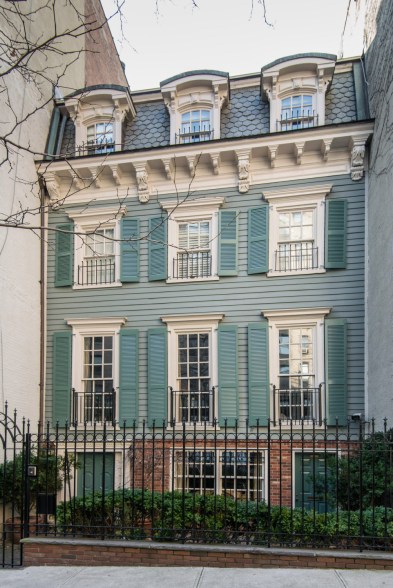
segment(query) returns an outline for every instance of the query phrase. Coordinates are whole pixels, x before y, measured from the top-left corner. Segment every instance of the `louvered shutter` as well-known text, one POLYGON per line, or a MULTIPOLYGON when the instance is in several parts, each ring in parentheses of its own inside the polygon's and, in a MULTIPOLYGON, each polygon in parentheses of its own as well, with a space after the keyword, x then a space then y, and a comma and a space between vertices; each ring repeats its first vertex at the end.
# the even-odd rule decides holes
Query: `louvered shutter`
POLYGON ((138 415, 138 368, 139 364, 138 349, 138 331, 133 329, 124 329, 120 331, 120 371, 119 394, 119 422, 121 427, 126 419, 127 426, 131 426, 138 415))
POLYGON ((72 286, 73 282, 73 235, 74 223, 68 223, 66 224, 61 224, 56 226, 55 257, 55 287, 68 286, 72 286))
POLYGON ((345 319, 336 319, 330 318, 325 320, 325 368, 326 390, 326 404, 327 420, 329 425, 335 425, 337 418, 340 425, 346 425, 348 413, 347 402, 347 325, 345 319))
POLYGON ((219 234, 219 270, 218 272, 220 276, 230 276, 237 275, 238 268, 237 261, 238 236, 237 221, 237 211, 229 210, 227 211, 220 211, 219 234))
POLYGON ((248 274, 266 273, 269 269, 268 264, 268 233, 269 205, 265 204, 263 206, 249 210, 248 217, 248 274))
POLYGON ((167 331, 165 327, 149 329, 148 333, 148 418, 149 426, 152 426, 154 421, 157 427, 163 427, 163 420, 167 421, 168 390, 167 373, 167 331))
POLYGON ((62 332, 55 332, 53 336, 53 381, 52 388, 53 392, 52 405, 53 408, 52 412, 54 424, 58 422, 60 426, 64 426, 65 422, 70 420, 71 398, 71 368, 72 336, 71 330, 62 332))
POLYGON ((138 219, 123 218, 121 222, 121 263, 120 280, 123 282, 139 282, 139 239, 139 224, 138 219))
POLYGON ((329 269, 338 269, 346 267, 347 231, 347 199, 333 199, 326 202, 326 221, 325 238, 326 242, 325 247, 325 267, 329 269))
POLYGON ((167 218, 163 216, 151 218, 149 224, 149 281, 166 280, 167 276, 167 218))
POLYGON ((248 326, 248 372, 249 376, 248 381, 249 382, 248 391, 249 424, 254 427, 258 424, 266 427, 270 413, 270 395, 269 372, 268 333, 268 322, 264 321, 261 323, 253 323, 248 326))
POLYGON ((238 337, 237 339, 238 330, 237 326, 231 325, 220 325, 218 329, 218 376, 219 422, 222 427, 226 422, 228 426, 234 426, 238 417, 238 337))

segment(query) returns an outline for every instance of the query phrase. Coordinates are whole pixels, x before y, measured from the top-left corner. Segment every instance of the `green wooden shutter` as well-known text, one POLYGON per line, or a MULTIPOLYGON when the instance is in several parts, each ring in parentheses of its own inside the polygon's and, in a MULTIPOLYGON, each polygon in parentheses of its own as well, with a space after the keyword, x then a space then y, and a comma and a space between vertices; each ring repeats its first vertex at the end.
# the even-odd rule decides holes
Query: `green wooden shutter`
POLYGON ((57 232, 56 232, 55 255, 55 287, 64 286, 72 286, 73 282, 73 231, 74 227, 73 223, 69 223, 65 224, 56 225, 57 232))
POLYGON ((128 239, 138 239, 139 235, 139 223, 138 219, 124 218, 121 222, 121 263, 120 280, 123 282, 139 282, 139 240, 125 241, 128 239))
POLYGON ((168 279, 167 278, 167 218, 163 216, 151 218, 149 224, 149 281, 164 280, 168 279))
POLYGON ((269 205, 265 204, 265 205, 249 210, 248 215, 248 274, 266 273, 269 269, 268 264, 268 231, 269 205))
POLYGON ((58 421, 61 426, 64 426, 65 422, 70 419, 71 397, 71 362, 72 340, 72 335, 71 331, 66 331, 62 332, 55 332, 53 338, 53 381, 52 385, 53 395, 52 401, 53 413, 53 422, 56 423, 58 421))
POLYGON ((346 425, 348 413, 347 404, 347 327, 345 319, 334 319, 330 318, 325 320, 325 368, 326 390, 326 406, 327 420, 329 425, 334 425, 337 417, 340 425, 346 425))
POLYGON ((250 426, 256 426, 259 418, 259 425, 266 426, 270 415, 270 395, 269 372, 268 333, 268 323, 266 320, 260 323, 253 323, 248 325, 248 361, 249 385, 248 396, 249 422, 250 426))
POLYGON ((218 272, 220 276, 230 276, 237 275, 238 271, 237 260, 237 243, 238 239, 237 230, 237 211, 230 210, 226 211, 220 211, 219 233, 220 237, 219 242, 219 270, 218 272))
POLYGON ((138 367, 139 363, 138 350, 138 331, 133 329, 125 329, 120 331, 120 371, 119 394, 119 422, 121 426, 126 419, 128 426, 131 426, 134 419, 137 419, 138 413, 138 367))
POLYGON ((238 330, 237 326, 231 325, 220 325, 218 329, 218 380, 219 418, 220 425, 224 426, 226 421, 228 426, 234 426, 238 415, 238 345, 237 338, 238 330))
POLYGON ((163 421, 167 419, 168 392, 167 371, 167 330, 164 326, 148 330, 148 418, 149 426, 152 426, 154 420, 157 427, 162 427, 163 421))
POLYGON ((326 201, 326 206, 325 257, 325 268, 332 269, 346 268, 346 255, 347 213, 347 199, 334 199, 326 201))

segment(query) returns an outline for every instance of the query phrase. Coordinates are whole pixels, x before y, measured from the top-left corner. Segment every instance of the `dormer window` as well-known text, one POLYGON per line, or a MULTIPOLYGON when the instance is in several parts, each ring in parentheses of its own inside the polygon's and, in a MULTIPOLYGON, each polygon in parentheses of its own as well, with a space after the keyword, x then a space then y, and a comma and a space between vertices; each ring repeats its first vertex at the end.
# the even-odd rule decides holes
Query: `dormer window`
POLYGON ((65 98, 65 104, 69 114, 75 125, 75 135, 76 155, 109 154, 122 149, 123 135, 123 126, 126 118, 132 119, 136 113, 128 88, 120 86, 106 86, 102 85, 83 89, 65 98))
POLYGON ((113 126, 113 122, 99 122, 87 127, 87 149, 89 153, 112 153, 115 149, 113 126))
POLYGON ((326 54, 306 54, 287 58, 285 61, 277 60, 262 69, 262 90, 270 104, 270 132, 276 132, 298 130, 323 125, 325 121, 325 96, 333 75, 336 56, 326 54))
POLYGON ((281 100, 281 116, 279 121, 277 121, 277 130, 285 131, 288 130, 294 130, 304 128, 309 128, 314 126, 318 126, 318 117, 313 107, 313 96, 306 94, 304 95, 294 95, 281 100))
POLYGON ((213 137, 213 132, 211 124, 210 110, 192 110, 181 114, 181 125, 180 132, 177 136, 177 143, 192 143, 209 140, 213 137))
POLYGON ((221 110, 229 97, 229 81, 227 73, 209 70, 200 70, 181 74, 161 82, 161 91, 170 115, 170 144, 196 143, 220 138, 220 128, 221 110))

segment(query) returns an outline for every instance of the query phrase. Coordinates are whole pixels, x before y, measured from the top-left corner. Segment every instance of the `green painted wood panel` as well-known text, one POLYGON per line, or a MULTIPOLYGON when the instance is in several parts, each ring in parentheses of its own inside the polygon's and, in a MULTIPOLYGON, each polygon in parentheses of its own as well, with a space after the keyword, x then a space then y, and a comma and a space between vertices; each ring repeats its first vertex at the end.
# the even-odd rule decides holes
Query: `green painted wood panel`
POLYGON ((64 286, 71 286, 73 283, 73 247, 74 239, 73 235, 74 223, 57 224, 56 231, 56 265, 55 286, 59 287, 64 286))
POLYGON ((149 281, 166 280, 167 278, 167 222, 164 216, 151 218, 149 221, 149 281))
POLYGON ((269 219, 269 205, 265 204, 257 208, 253 208, 248 211, 248 274, 253 274, 266 273, 269 269, 269 219))
POLYGON ((120 278, 121 282, 139 282, 139 223, 138 219, 123 218, 121 222, 121 263, 120 278))
POLYGON ((218 389, 219 421, 220 425, 234 426, 238 416, 238 402, 239 398, 238 383, 238 328, 234 325, 220 325, 218 329, 218 376, 219 384, 218 389))
POLYGON ((248 327, 248 374, 249 372, 248 384, 249 426, 255 426, 258 424, 262 426, 266 426, 270 415, 270 384, 269 375, 268 322, 264 320, 259 323, 251 323, 248 327))
POLYGON ((134 420, 138 419, 138 383, 139 361, 138 347, 139 337, 139 331, 135 329, 122 329, 120 332, 120 369, 119 392, 119 422, 122 427, 125 420, 127 426, 132 426, 134 420))
POLYGON ((346 268, 347 254, 347 200, 341 199, 334 199, 332 200, 327 200, 326 205, 325 241, 325 268, 332 269, 346 268))
POLYGON ((335 425, 337 418, 339 425, 346 425, 348 414, 347 391, 347 321, 343 319, 326 318, 325 323, 325 364, 326 386, 326 399, 327 419, 329 425, 335 425))
POLYGON ((219 232, 219 270, 218 272, 220 276, 230 276, 237 275, 238 271, 238 234, 237 211, 225 210, 220 211, 219 232))
POLYGON ((115 462, 113 453, 87 453, 77 456, 79 467, 77 470, 77 496, 79 497, 96 492, 102 493, 103 489, 106 493, 110 493, 114 487, 114 464, 115 462))
POLYGON ((71 358, 72 354, 72 335, 71 331, 65 331, 63 332, 55 332, 53 335, 53 382, 52 390, 53 396, 53 410, 52 415, 54 423, 59 422, 60 426, 64 426, 65 422, 70 420, 71 398, 71 375, 72 362, 71 358))
POLYGON ((149 329, 148 334, 148 422, 151 427, 154 422, 157 427, 162 427, 164 421, 167 421, 168 389, 167 368, 167 330, 164 326, 160 328, 149 329))

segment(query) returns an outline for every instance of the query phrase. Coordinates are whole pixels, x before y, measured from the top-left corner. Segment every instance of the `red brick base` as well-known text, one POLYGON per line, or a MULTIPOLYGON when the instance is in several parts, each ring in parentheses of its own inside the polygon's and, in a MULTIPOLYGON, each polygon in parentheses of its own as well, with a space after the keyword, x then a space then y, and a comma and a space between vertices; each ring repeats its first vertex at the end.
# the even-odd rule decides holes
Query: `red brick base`
POLYGON ((162 566, 248 568, 274 567, 364 569, 393 571, 393 553, 366 552, 362 553, 339 551, 319 551, 292 549, 263 548, 242 546, 228 546, 161 544, 151 542, 123 541, 106 541, 31 538, 22 540, 24 548, 24 566, 42 565, 119 566, 162 566))

